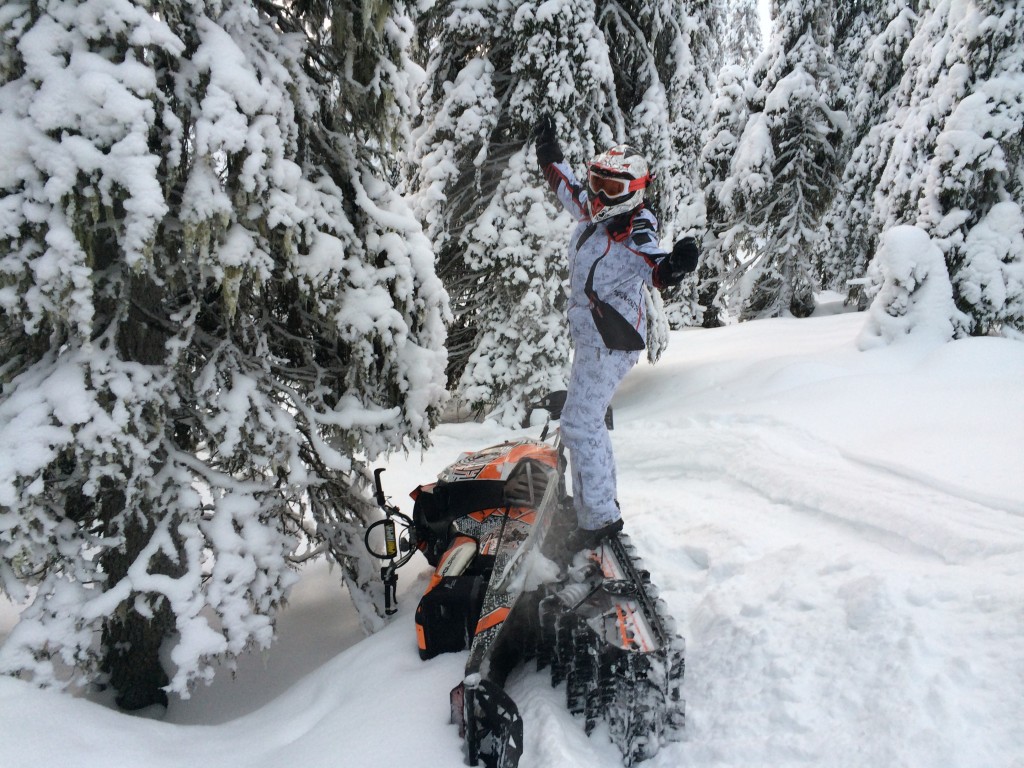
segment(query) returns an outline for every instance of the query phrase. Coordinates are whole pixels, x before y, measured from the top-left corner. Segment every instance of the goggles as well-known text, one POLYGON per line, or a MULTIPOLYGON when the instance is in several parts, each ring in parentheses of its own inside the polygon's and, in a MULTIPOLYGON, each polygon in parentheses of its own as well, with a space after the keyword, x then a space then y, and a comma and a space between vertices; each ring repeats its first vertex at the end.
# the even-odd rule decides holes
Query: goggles
POLYGON ((602 193, 609 198, 616 198, 645 188, 651 179, 650 175, 646 175, 638 179, 621 178, 606 175, 592 167, 588 174, 588 183, 591 190, 595 193, 602 193))

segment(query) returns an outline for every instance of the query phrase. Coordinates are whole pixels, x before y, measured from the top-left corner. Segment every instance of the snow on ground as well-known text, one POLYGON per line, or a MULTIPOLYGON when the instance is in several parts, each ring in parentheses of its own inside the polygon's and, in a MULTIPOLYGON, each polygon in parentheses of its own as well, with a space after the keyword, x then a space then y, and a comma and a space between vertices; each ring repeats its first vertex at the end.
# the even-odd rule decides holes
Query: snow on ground
MULTIPOLYGON (((651 768, 733 766, 1024 767, 1024 343, 991 338, 856 351, 865 316, 840 314, 804 320, 760 321, 721 329, 677 332, 661 364, 635 369, 617 395, 615 442, 626 525, 687 640, 687 735, 647 763, 651 768)), ((460 680, 464 653, 420 663, 415 648, 412 613, 429 567, 419 559, 400 574, 400 611, 385 631, 362 641, 337 577, 324 567, 309 568, 279 622, 280 640, 268 654, 242 659, 236 677, 224 673, 190 700, 173 702, 163 721, 123 715, 94 703, 0 678, 0 766, 127 768, 196 765, 254 768, 286 765, 430 768, 462 765, 460 740, 448 719, 447 691, 460 680)), ((526 723, 524 768, 622 765, 618 753, 599 732, 589 739, 563 706, 563 690, 550 688, 547 674, 523 667, 508 683, 526 723)), ((408 511, 405 493, 458 455, 515 436, 488 423, 440 426, 431 451, 391 461, 384 481, 392 498, 408 511)), ((12 607, 0 602, 0 637, 16 618, 12 607)))

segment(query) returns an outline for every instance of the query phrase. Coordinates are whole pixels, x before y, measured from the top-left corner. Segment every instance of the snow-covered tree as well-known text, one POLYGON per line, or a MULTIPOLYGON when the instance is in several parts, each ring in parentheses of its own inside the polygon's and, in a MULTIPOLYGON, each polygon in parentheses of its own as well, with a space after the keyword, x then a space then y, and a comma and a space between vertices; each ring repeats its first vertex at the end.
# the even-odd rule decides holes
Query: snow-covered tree
MULTIPOLYGON (((437 257, 436 268, 449 293, 454 315, 447 339, 449 383, 455 383, 475 345, 476 329, 473 321, 478 308, 475 296, 479 281, 464 263, 465 232, 479 212, 485 177, 482 165, 488 158, 488 145, 499 115, 499 102, 494 78, 495 16, 491 7, 480 8, 480 3, 458 1, 434 4, 423 20, 423 47, 430 51, 425 74, 425 90, 421 97, 422 123, 415 129, 412 156, 412 204, 437 257)), ((488 167, 488 182, 494 172, 488 167)))
MULTIPOLYGON (((705 196, 699 185, 698 159, 711 101, 711 84, 720 62, 720 33, 725 24, 725 7, 719 3, 684 0, 662 0, 656 3, 610 2, 598 3, 598 20, 608 46, 615 83, 614 100, 622 114, 624 140, 640 148, 651 163, 656 182, 647 193, 647 201, 659 214, 662 242, 670 243, 684 235, 700 235, 706 226, 705 196)), ((666 291, 664 298, 652 295, 648 345, 652 357, 657 359, 655 332, 666 334, 663 324, 678 328, 699 322, 700 307, 695 276, 666 291)))
POLYGON ((731 65, 746 68, 752 65, 762 49, 763 43, 758 0, 717 0, 715 9, 718 22, 712 30, 713 39, 721 44, 713 46, 719 53, 714 72, 718 72, 725 66, 731 65))
POLYGON ((904 54, 913 38, 917 23, 916 0, 890 0, 872 3, 844 0, 837 15, 836 59, 839 70, 847 74, 849 82, 842 94, 848 105, 849 126, 840 152, 844 165, 840 186, 822 226, 823 236, 819 243, 816 259, 823 287, 847 293, 851 302, 866 306, 860 283, 851 281, 863 277, 869 260, 875 251, 880 231, 876 218, 875 201, 887 157, 898 130, 898 118, 903 105, 899 91, 904 74, 904 54))
POLYGON ((380 3, 372 19, 353 13, 360 5, 308 1, 287 6, 239 0, 182 3, 157 0, 11 0, 0 8, 0 384, 0 590, 25 606, 20 620, 0 651, 0 668, 45 684, 106 679, 126 709, 145 706, 212 676, 211 662, 272 641, 274 613, 293 582, 293 564, 326 550, 335 558, 368 626, 373 624, 374 567, 361 550, 361 528, 374 512, 366 491, 365 462, 410 440, 424 440, 443 395, 445 293, 433 273, 431 247, 411 212, 387 181, 388 135, 399 134, 409 86, 400 50, 409 43, 412 27, 395 6, 380 3), (311 30, 341 36, 332 47, 310 37, 311 30), (327 25, 331 8, 359 23, 327 25))
MULTIPOLYGON (((959 309, 969 318, 965 332, 982 335, 1005 325, 1024 332, 1024 142, 1024 4, 981 0, 967 7, 950 3, 946 16, 950 44, 937 81, 940 93, 949 90, 956 94, 966 93, 944 119, 924 183, 918 224, 941 241, 959 309)), ((935 13, 946 10, 941 4, 935 13)))
MULTIPOLYGON (((910 222, 925 230, 945 253, 958 310, 950 317, 959 333, 984 333, 1003 327, 1020 327, 1020 241, 1021 157, 1022 7, 1020 3, 984 2, 966 4, 942 0, 920 3, 918 16, 900 12, 879 39, 902 41, 914 33, 899 62, 888 70, 903 72, 883 121, 872 127, 853 155, 844 185, 854 203, 843 227, 835 227, 835 248, 857 241, 866 246, 885 229, 910 222)), ((904 47, 900 42, 889 58, 904 47)))
POLYGON ((884 120, 891 107, 894 92, 904 74, 903 57, 915 31, 919 0, 835 0, 834 63, 842 75, 837 85, 848 116, 849 128, 845 133, 841 156, 847 159, 873 126, 884 120))
POLYGON ((932 0, 922 4, 920 18, 904 56, 905 73, 893 96, 895 114, 893 139, 887 154, 877 187, 880 191, 875 202, 874 224, 877 231, 902 223, 916 222, 926 183, 926 178, 943 124, 954 107, 970 92, 971 72, 952 47, 950 15, 951 6, 949 0, 932 0))
MULTIPOLYGON (((706 198, 707 232, 703 257, 698 269, 699 301, 703 311, 701 323, 704 327, 719 327, 725 323, 727 316, 727 298, 742 265, 736 254, 735 235, 743 236, 745 230, 737 225, 747 201, 760 194, 763 189, 764 174, 770 173, 768 158, 761 152, 756 164, 760 172, 732 175, 734 157, 738 165, 743 162, 743 155, 737 156, 748 119, 746 72, 740 66, 728 65, 722 69, 715 87, 704 144, 700 158, 700 180, 706 198), (746 185, 749 181, 758 185, 747 195, 736 188, 738 184, 746 185)), ((765 142, 760 149, 771 149, 765 142)))
POLYGON ((779 0, 773 4, 774 29, 770 43, 756 64, 751 79, 755 89, 750 98, 750 115, 731 168, 733 181, 724 185, 723 194, 747 193, 731 198, 731 210, 744 212, 737 224, 739 243, 749 249, 746 290, 741 318, 787 315, 805 316, 813 312, 816 281, 811 258, 821 220, 837 183, 837 149, 846 120, 834 98, 838 77, 832 61, 832 4, 799 0, 779 0), (756 179, 741 178, 753 167, 758 170, 756 179), (770 164, 770 173, 760 171, 770 164))
MULTIPOLYGON (((643 22, 631 41, 626 34, 618 34, 619 44, 610 36, 609 48, 631 52, 632 62, 625 55, 613 65, 619 81, 632 82, 634 91, 643 96, 638 103, 622 101, 626 88, 619 86, 617 92, 629 124, 629 140, 644 150, 653 161, 655 176, 660 179, 647 196, 661 218, 663 240, 672 242, 684 235, 701 235, 706 227, 705 196, 699 184, 698 162, 711 101, 711 89, 720 49, 717 35, 724 23, 722 6, 714 3, 697 3, 674 0, 652 5, 650 16, 640 16, 643 22), (635 84, 637 71, 650 71, 652 79, 635 84), (659 98, 665 101, 665 109, 655 103, 659 98), (655 41, 652 47, 645 43, 646 39, 655 41)), ((666 317, 672 328, 699 324, 700 308, 695 275, 665 292, 666 317)))
POLYGON ((486 298, 488 308, 475 316, 478 336, 475 347, 458 382, 463 399, 479 410, 489 410, 491 418, 510 425, 523 423, 528 417, 529 404, 548 392, 566 388, 565 363, 570 354, 564 319, 566 299, 561 260, 549 252, 552 243, 541 240, 541 232, 561 243, 561 238, 551 231, 551 223, 559 220, 550 197, 535 182, 537 168, 528 149, 512 155, 492 200, 476 222, 466 253, 467 265, 477 273, 488 275, 488 286, 476 295, 486 298))
POLYGON ((599 25, 606 43, 615 87, 612 98, 619 111, 614 117, 619 135, 645 153, 657 182, 648 192, 647 199, 661 216, 663 233, 669 240, 704 225, 703 196, 698 190, 695 169, 710 99, 711 57, 711 26, 718 18, 711 13, 715 6, 704 4, 695 12, 685 0, 663 0, 655 3, 599 2, 597 10, 599 25))
POLYGON ((581 0, 552 5, 539 2, 482 4, 459 0, 434 5, 426 24, 431 54, 426 66, 427 87, 422 100, 423 122, 415 134, 412 184, 416 208, 438 256, 438 270, 451 296, 454 320, 449 339, 449 380, 462 400, 510 425, 521 421, 529 402, 565 385, 570 345, 564 323, 565 277, 564 251, 572 222, 545 193, 529 139, 540 114, 554 115, 567 157, 580 164, 598 145, 611 144, 613 132, 604 117, 612 111, 607 94, 612 93, 607 54, 594 23, 594 3, 581 0))

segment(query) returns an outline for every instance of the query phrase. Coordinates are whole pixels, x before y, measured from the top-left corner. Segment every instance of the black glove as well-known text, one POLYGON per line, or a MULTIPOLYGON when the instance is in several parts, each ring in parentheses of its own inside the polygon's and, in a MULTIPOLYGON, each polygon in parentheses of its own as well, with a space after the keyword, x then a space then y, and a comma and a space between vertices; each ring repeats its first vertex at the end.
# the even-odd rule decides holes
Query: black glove
POLYGON ((534 128, 533 135, 536 146, 536 154, 539 165, 543 167, 555 162, 560 162, 564 160, 564 156, 558 142, 554 120, 550 115, 546 114, 541 116, 534 128))
POLYGON ((665 286, 678 284, 685 276, 696 269, 699 258, 699 250, 696 240, 691 237, 686 237, 676 242, 671 253, 658 264, 657 271, 658 282, 665 286))

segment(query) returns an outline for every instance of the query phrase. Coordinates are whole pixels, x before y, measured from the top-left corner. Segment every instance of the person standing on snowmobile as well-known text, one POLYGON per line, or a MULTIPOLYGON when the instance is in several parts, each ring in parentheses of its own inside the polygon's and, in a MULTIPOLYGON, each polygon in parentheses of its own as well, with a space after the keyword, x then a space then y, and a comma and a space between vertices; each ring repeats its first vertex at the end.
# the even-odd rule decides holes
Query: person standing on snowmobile
POLYGON ((604 538, 621 530, 622 522, 617 499, 614 455, 604 416, 618 385, 637 362, 646 340, 646 301, 643 286, 661 288, 676 284, 696 268, 700 252, 693 237, 682 238, 669 253, 660 247, 657 239, 658 221, 652 210, 644 204, 645 189, 652 180, 646 160, 640 152, 626 144, 616 145, 593 158, 588 165, 586 187, 578 181, 564 159, 551 117, 544 117, 534 131, 537 160, 552 191, 578 222, 568 247, 570 282, 568 321, 574 352, 567 396, 561 415, 561 434, 569 451, 574 503, 578 525, 565 544, 571 552, 595 546, 604 538))

